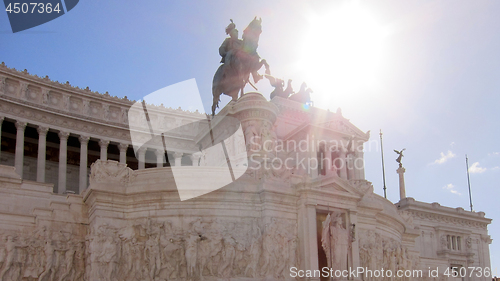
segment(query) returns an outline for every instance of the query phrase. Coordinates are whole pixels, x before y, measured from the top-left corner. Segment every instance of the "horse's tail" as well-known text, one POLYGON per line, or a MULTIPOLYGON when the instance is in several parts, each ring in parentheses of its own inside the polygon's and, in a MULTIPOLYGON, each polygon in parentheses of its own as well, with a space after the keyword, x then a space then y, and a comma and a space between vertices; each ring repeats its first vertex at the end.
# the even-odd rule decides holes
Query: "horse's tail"
POLYGON ((213 99, 212 112, 212 116, 216 115, 215 114, 215 109, 219 107, 220 97, 221 93, 222 95, 221 85, 220 85, 223 79, 223 65, 221 65, 217 70, 214 76, 213 80, 212 89, 213 99))

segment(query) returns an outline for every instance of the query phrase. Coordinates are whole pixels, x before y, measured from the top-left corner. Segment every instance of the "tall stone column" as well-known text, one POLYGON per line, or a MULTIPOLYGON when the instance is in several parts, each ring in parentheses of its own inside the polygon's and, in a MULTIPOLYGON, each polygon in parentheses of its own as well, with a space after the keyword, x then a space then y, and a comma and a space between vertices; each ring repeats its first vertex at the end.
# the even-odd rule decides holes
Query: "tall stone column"
POLYGON ((126 144, 120 143, 118 146, 120 153, 120 163, 122 164, 126 164, 126 153, 128 148, 128 144, 126 144))
POLYGON ((175 161, 174 165, 177 166, 181 166, 181 164, 183 153, 181 152, 174 152, 173 156, 174 156, 175 161))
POLYGON ((37 130, 39 135, 38 144, 37 166, 37 182, 45 182, 46 159, 46 140, 48 129, 48 127, 38 126, 37 130))
POLYGON ((400 166, 397 170, 398 175, 399 173, 399 182, 400 194, 400 198, 401 200, 405 198, 406 198, 405 188, 405 184, 404 179, 405 168, 404 168, 400 165, 400 166))
POLYGON ((60 131, 58 135, 59 135, 60 140, 59 161, 59 168, 58 175, 59 173, 58 184, 58 193, 61 194, 65 193, 66 189, 67 164, 67 141, 69 136, 69 132, 66 132, 60 131))
POLYGON ((138 151, 138 170, 145 169, 145 156, 147 148, 141 147, 138 151))
POLYGON ((358 146, 356 147, 356 151, 353 158, 354 158, 354 167, 355 171, 354 175, 356 180, 361 180, 365 179, 364 160, 363 142, 358 142, 358 146))
POLYGON ((81 143, 80 150, 80 160, 79 181, 79 194, 81 194, 87 187, 88 159, 88 143, 90 138, 91 137, 82 135, 79 137, 80 145, 81 143))
POLYGON ((157 167, 163 167, 163 165, 165 161, 165 151, 162 149, 156 149, 155 152, 157 160, 157 167))
POLYGON ((325 170, 326 168, 326 175, 328 176, 334 174, 333 163, 331 148, 330 147, 326 147, 324 152, 325 160, 323 165, 326 165, 325 170))
POLYGON ((99 141, 100 149, 100 160, 105 161, 107 160, 107 152, 108 146, 110 142, 109 140, 101 140, 99 141))
MULTIPOLYGON (((0 116, 0 158, 1 156, 1 135, 2 131, 1 131, 4 118, 4 116, 0 116)), ((2 81, 0 78, 0 90, 2 85, 2 83, 1 85, 2 81)))
POLYGON ((24 134, 27 123, 18 121, 15 124, 17 130, 16 135, 16 139, 15 160, 15 168, 16 172, 21 176, 22 179, 23 174, 23 170, 24 148, 24 134))
POLYGON ((197 153, 193 153, 190 157, 192 161, 192 165, 195 166, 199 166, 199 161, 202 155, 202 153, 200 152, 195 152, 197 153))
MULTIPOLYGON (((299 269, 304 270, 319 270, 317 236, 316 210, 316 206, 308 202, 304 202, 300 204, 298 212, 298 228, 299 248, 301 259, 301 264, 299 269)), ((311 278, 310 280, 319 281, 319 277, 315 278, 311 278)))
POLYGON ((341 162, 340 165, 340 177, 343 179, 347 179, 347 171, 346 154, 346 150, 344 149, 340 149, 340 156, 339 158, 341 162))

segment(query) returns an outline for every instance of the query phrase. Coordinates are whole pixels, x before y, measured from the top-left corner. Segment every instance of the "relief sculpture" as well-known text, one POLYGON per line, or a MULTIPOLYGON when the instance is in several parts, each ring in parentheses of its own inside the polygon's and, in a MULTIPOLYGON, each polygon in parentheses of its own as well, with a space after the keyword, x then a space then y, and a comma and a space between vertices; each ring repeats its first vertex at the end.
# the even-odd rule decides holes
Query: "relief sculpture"
POLYGON ((197 217, 162 221, 145 218, 134 220, 124 224, 106 223, 90 226, 86 237, 79 235, 82 231, 63 230, 51 227, 40 227, 35 230, 16 233, 0 233, 0 281, 22 281, 26 280, 53 281, 70 281, 97 280, 101 281, 188 280, 223 280, 239 277, 259 279, 265 278, 288 279, 290 266, 297 266, 297 225, 295 221, 276 218, 247 218, 239 219, 201 218, 197 217))

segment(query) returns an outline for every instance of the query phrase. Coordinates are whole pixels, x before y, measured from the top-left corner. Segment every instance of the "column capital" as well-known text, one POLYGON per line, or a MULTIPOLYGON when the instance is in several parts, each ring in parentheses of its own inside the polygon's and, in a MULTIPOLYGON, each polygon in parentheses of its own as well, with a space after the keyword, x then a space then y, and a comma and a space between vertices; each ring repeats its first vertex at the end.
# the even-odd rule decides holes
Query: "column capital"
POLYGON ((157 156, 165 155, 165 150, 163 149, 156 149, 155 152, 156 156, 159 157, 157 156))
POLYGON ((59 131, 58 135, 61 140, 67 140, 70 134, 69 132, 61 131, 59 131))
POLYGON ((17 130, 22 130, 24 131, 27 125, 27 122, 17 121, 16 121, 15 125, 17 130))
POLYGON ((181 158, 182 157, 184 153, 180 152, 174 152, 173 154, 174 158, 181 158))
POLYGON ((99 143, 100 147, 107 147, 109 145, 110 141, 108 140, 101 139, 100 141, 99 139, 99 143))
POLYGON ((37 129, 38 134, 41 135, 46 135, 49 129, 48 127, 42 126, 38 126, 37 129))
POLYGON ((196 152, 190 155, 191 160, 194 160, 192 161, 196 160, 196 161, 200 159, 202 155, 202 153, 200 152, 196 152))
POLYGON ((128 149, 129 145, 130 144, 120 143, 118 146, 119 150, 122 151, 126 151, 128 149))
POLYGON ((147 148, 145 147, 141 147, 137 150, 139 154, 144 153, 146 152, 147 148))
POLYGON ((80 135, 79 138, 80 143, 83 144, 88 144, 89 140, 90 140, 90 136, 82 135, 80 135))

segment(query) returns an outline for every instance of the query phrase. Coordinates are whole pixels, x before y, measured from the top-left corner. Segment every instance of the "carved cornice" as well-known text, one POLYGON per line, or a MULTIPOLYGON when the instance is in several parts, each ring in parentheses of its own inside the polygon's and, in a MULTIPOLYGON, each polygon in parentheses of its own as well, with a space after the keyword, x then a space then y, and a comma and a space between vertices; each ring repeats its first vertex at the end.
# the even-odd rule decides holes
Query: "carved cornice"
POLYGON ((408 210, 413 217, 418 219, 432 221, 440 223, 444 223, 453 225, 457 226, 468 227, 474 228, 487 229, 488 223, 480 222, 471 220, 464 218, 455 217, 429 212, 413 210, 408 210))

